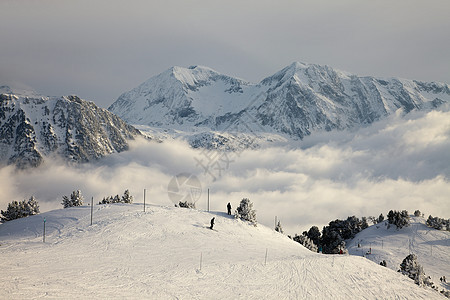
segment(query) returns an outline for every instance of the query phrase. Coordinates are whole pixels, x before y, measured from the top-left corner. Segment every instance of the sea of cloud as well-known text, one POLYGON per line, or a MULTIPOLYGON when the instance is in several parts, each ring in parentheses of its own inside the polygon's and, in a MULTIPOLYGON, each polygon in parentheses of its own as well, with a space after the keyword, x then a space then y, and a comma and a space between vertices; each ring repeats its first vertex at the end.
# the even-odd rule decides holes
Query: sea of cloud
POLYGON ((166 141, 162 143, 139 140, 132 142, 129 151, 111 155, 93 163, 73 166, 49 160, 39 168, 19 172, 10 166, 0 169, 0 208, 4 210, 10 201, 27 199, 33 194, 40 203, 41 211, 61 208, 62 197, 77 189, 81 190, 87 203, 94 197, 95 204, 106 196, 122 194, 126 188, 131 191, 136 203, 143 203, 143 191, 146 190, 146 203, 158 205, 173 205, 167 194, 168 185, 173 176, 184 172, 199 177, 203 190, 197 202, 197 209, 207 209, 207 189, 210 189, 210 210, 226 211, 226 205, 229 201, 234 209, 242 198, 247 197, 254 203, 259 223, 273 227, 275 217, 280 220, 285 232, 292 235, 306 230, 313 225, 323 226, 332 220, 349 216, 377 216, 382 212, 385 216, 389 210, 407 210, 412 213, 417 208, 427 215, 450 218, 450 109, 437 111, 411 113, 405 116, 398 114, 367 127, 350 132, 315 133, 302 141, 254 150, 247 150, 223 167, 215 181, 195 160, 204 156, 202 150, 190 148, 185 141, 166 141))

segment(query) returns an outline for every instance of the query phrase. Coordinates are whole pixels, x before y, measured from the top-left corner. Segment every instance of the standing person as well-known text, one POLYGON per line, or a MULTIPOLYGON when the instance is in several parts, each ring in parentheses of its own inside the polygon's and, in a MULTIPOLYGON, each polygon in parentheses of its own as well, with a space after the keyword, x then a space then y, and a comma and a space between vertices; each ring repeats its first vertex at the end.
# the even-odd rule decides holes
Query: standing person
POLYGON ((215 217, 213 217, 210 222, 211 224, 210 229, 213 229, 215 217))
POLYGON ((230 215, 231 215, 231 205, 229 202, 227 205, 227 212, 228 210, 227 214, 230 215))

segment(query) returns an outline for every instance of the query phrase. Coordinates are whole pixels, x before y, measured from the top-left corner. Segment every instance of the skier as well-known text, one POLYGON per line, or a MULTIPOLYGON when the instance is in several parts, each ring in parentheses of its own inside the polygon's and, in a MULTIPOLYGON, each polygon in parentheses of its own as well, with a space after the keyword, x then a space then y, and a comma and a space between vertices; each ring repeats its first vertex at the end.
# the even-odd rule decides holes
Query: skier
POLYGON ((229 202, 227 205, 227 212, 228 210, 227 214, 230 215, 231 215, 231 205, 229 202))
POLYGON ((213 217, 210 222, 211 224, 210 229, 213 229, 215 217, 213 217))

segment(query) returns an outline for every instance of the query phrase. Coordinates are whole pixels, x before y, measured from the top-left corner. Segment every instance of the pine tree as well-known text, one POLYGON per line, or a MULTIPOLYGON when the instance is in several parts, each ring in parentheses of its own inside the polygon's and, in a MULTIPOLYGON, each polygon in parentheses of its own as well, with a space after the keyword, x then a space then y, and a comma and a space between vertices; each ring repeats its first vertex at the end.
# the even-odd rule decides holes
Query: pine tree
POLYGON ((384 214, 383 216, 382 212, 378 218, 378 223, 380 223, 384 221, 384 214))
POLYGON ((127 190, 129 189, 125 190, 124 195, 122 197, 122 202, 125 203, 133 203, 133 196, 131 196, 129 190, 127 190))
POLYGON ((256 226, 257 224, 256 216, 256 212, 253 208, 253 203, 247 198, 243 198, 240 203, 235 212, 235 218, 239 218, 243 220, 249 221, 251 223, 256 226))
POLYGON ((318 247, 320 244, 321 233, 318 227, 316 226, 312 226, 308 231, 307 233, 306 231, 302 234, 304 235, 311 239, 318 247))
POLYGON ((390 210, 387 216, 388 218, 388 223, 394 225, 398 228, 396 229, 400 229, 410 224, 410 219, 407 211, 406 210, 400 211, 402 212, 390 210))
POLYGON ((188 208, 194 209, 196 208, 195 203, 186 201, 184 202, 180 201, 178 205, 179 207, 188 208))
POLYGON ((402 274, 407 276, 413 280, 417 285, 421 286, 425 285, 427 286, 434 287, 434 285, 430 278, 426 276, 422 266, 418 263, 417 256, 414 254, 410 254, 401 263, 399 272, 403 273, 402 274))
POLYGON ((432 217, 430 214, 426 222, 426 225, 435 229, 440 230, 445 230, 450 231, 450 219, 444 219, 437 217, 432 217))
POLYGON ((318 247, 310 238, 303 234, 301 235, 295 235, 293 239, 295 241, 299 243, 305 247, 306 248, 313 252, 318 252, 318 247))
POLYGON ((19 201, 21 202, 15 201, 9 203, 6 211, 1 210, 1 218, 2 222, 4 222, 37 214, 40 213, 38 203, 33 195, 27 202, 27 200, 19 201))
POLYGON ((119 195, 117 195, 113 198, 112 203, 120 203, 121 201, 121 197, 120 199, 119 195))
POLYGON ((63 199, 62 204, 64 208, 67 208, 77 206, 82 206, 84 198, 83 197, 80 190, 76 190, 78 191, 73 191, 70 197, 64 196, 62 197, 63 199))

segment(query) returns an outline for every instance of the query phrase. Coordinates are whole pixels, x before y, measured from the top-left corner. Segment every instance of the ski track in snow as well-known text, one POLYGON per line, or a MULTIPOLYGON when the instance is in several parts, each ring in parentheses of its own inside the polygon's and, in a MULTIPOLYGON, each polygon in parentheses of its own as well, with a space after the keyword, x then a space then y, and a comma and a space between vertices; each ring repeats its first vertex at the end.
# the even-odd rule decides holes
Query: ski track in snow
POLYGON ((445 299, 436 292, 416 286, 410 279, 361 257, 315 254, 287 237, 261 225, 253 226, 220 213, 168 207, 148 206, 146 212, 142 212, 142 205, 115 205, 95 205, 93 226, 90 225, 90 207, 79 207, 53 211, 0 225, 0 267, 3 271, 0 287, 4 299, 56 298, 65 299, 115 299, 119 298, 150 299, 445 299), (216 217, 215 232, 206 228, 212 215, 216 217), (46 243, 42 242, 43 217, 47 218, 46 243))

